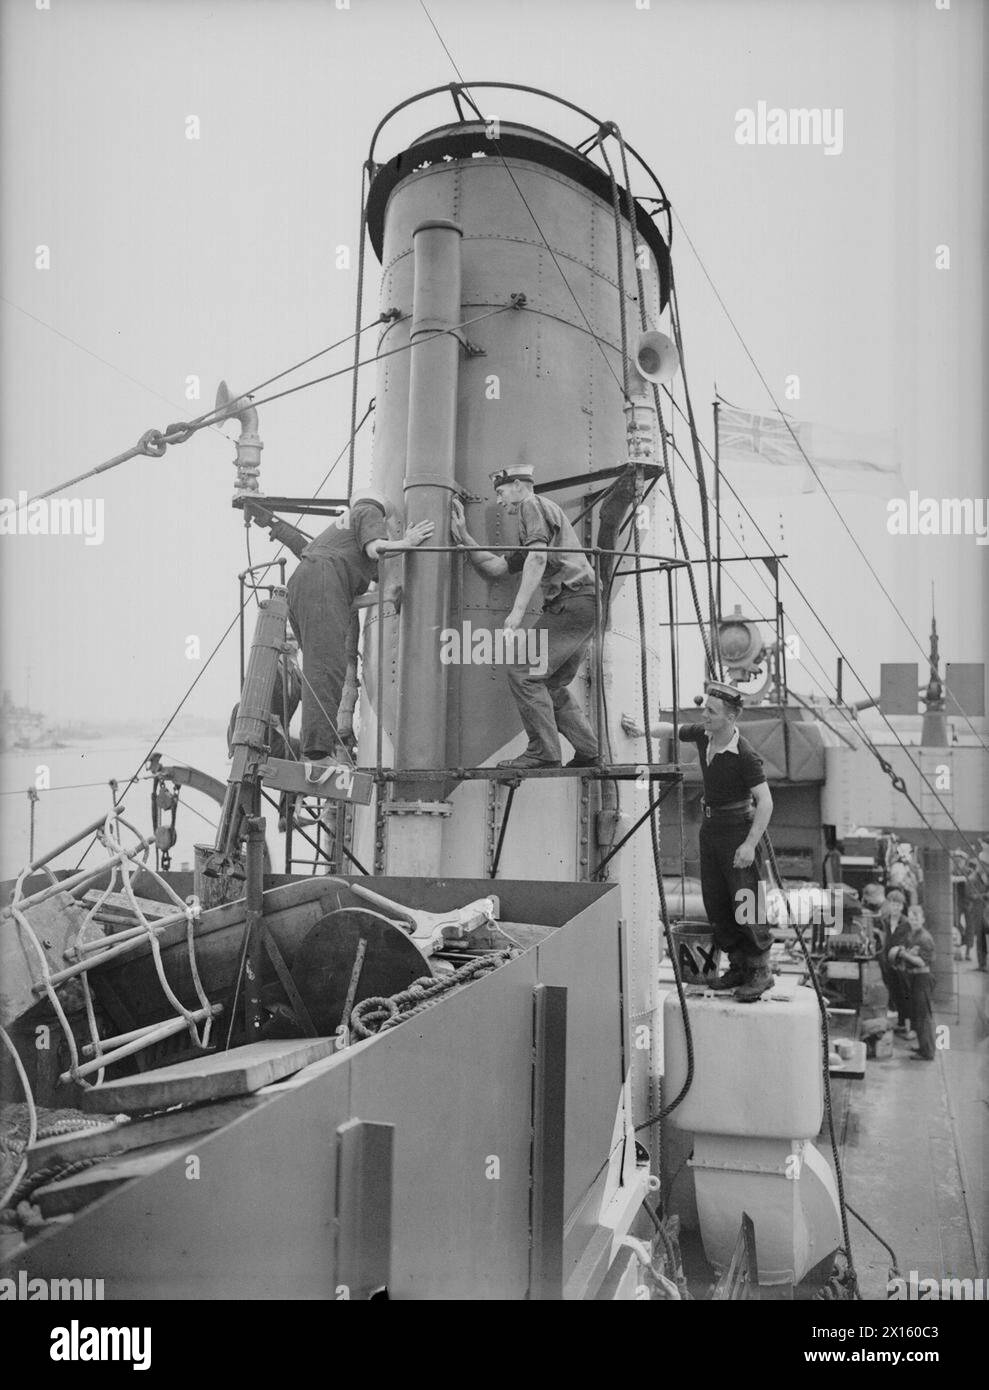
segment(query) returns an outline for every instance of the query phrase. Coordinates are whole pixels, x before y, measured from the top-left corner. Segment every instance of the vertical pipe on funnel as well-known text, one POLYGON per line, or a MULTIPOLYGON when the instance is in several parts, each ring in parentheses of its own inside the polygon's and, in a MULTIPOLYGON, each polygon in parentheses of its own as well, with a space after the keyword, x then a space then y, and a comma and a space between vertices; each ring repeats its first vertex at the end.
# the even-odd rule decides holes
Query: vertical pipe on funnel
MULTIPOLYGON (((404 487, 408 523, 433 521, 435 529, 431 543, 441 545, 448 541, 450 495, 455 489, 455 458, 460 341, 453 331, 461 320, 461 229, 453 222, 432 219, 419 225, 413 233, 414 285, 410 341, 416 345, 410 356, 407 463, 404 487)), ((401 615, 396 763, 399 768, 436 768, 445 766, 446 740, 447 671, 439 661, 440 633, 448 624, 450 600, 450 554, 413 552, 405 557, 404 593, 401 615)), ((397 793, 409 801, 435 794, 435 785, 417 785, 410 779, 397 793)))

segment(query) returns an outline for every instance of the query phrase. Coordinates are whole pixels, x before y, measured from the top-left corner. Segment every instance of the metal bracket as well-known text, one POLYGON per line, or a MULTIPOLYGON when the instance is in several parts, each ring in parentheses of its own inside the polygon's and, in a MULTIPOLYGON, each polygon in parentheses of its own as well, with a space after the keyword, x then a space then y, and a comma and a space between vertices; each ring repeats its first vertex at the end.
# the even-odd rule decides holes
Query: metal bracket
MULTIPOLYGON (((579 487, 585 490, 591 485, 598 482, 616 478, 625 473, 629 465, 623 463, 616 466, 551 480, 536 484, 534 490, 538 494, 553 492, 579 487)), ((642 468, 643 478, 650 480, 660 477, 664 471, 662 465, 646 464, 642 468)))
MULTIPOLYGON (((496 845, 493 850, 488 877, 494 879, 497 875, 505 837, 515 794, 520 784, 519 780, 510 784, 502 816, 496 845)), ((497 787, 497 783, 490 783, 490 787, 497 787)), ((492 815, 492 833, 494 828, 492 815)))
POLYGON ((288 997, 297 1021, 307 1037, 316 1037, 318 1034, 308 1009, 289 971, 281 951, 276 941, 266 925, 262 923, 262 937, 264 948, 270 959, 280 982, 288 997))
POLYGON ((336 1130, 336 1289, 345 1289, 350 1300, 366 1300, 386 1294, 391 1273, 394 1125, 351 1119, 336 1130))
POLYGON ((530 1298, 537 1300, 562 1300, 564 1279, 563 1258, 565 1211, 564 1195, 567 988, 540 984, 533 989, 534 1020, 532 1187, 530 1266, 530 1298))

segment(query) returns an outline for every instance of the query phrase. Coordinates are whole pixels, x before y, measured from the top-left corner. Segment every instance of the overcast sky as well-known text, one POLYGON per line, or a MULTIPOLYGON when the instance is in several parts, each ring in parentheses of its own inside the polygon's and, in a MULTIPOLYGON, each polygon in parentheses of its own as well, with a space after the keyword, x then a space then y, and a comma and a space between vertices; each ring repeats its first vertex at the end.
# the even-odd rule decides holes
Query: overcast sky
MULTIPOLYGON (((356 242, 361 166, 377 119, 407 95, 457 76, 416 0, 228 0, 50 0, 2 0, 1 495, 42 490, 130 447, 145 430, 206 410, 222 376, 240 390, 351 332, 356 274, 335 268, 335 247, 356 242), (185 399, 186 378, 200 377, 201 401, 185 399), (35 268, 38 246, 50 247, 50 269, 35 268), (199 117, 200 138, 186 139, 188 116, 199 117)), ((800 376, 795 417, 867 432, 898 431, 904 496, 987 497, 981 426, 983 9, 977 0, 833 0, 628 0, 426 0, 463 76, 523 82, 552 90, 619 124, 662 179, 680 218, 771 389, 781 400, 787 375, 800 376), (843 110, 843 150, 736 144, 736 111, 759 105, 843 110), (936 246, 950 247, 950 270, 935 269, 936 246)), ((233 446, 215 429, 157 459, 138 458, 70 493, 105 500, 105 540, 17 536, 0 538, 3 620, 0 678, 19 701, 26 697, 51 716, 114 717, 171 710, 200 667, 184 656, 192 633, 207 654, 236 611, 236 573, 245 563, 243 526, 231 508, 233 446)), ((881 662, 919 656, 822 498, 757 498, 750 504, 872 689, 881 662)), ((985 659, 987 548, 970 538, 889 537, 884 500, 850 493, 835 498, 898 605, 926 641, 934 579, 943 656, 963 662, 985 659)), ((742 408, 770 412, 770 401, 679 227, 673 245, 693 397, 709 444, 711 385, 742 408)), ((350 387, 346 377, 262 409, 264 491, 310 494, 348 437, 350 387)), ((237 691, 233 638, 186 706, 192 714, 225 715, 237 691)), ((578 139, 588 131, 527 100, 484 107, 578 139)), ((449 116, 440 101, 390 126, 380 158, 449 116)), ((800 600, 783 591, 806 641, 832 673, 835 652, 800 600)), ((728 501, 724 521, 752 550, 764 547, 728 501)), ((811 660, 789 669, 798 691, 818 685, 811 660)), ((368 304, 376 305, 377 263, 369 256, 368 304)), ((742 587, 765 603, 763 584, 750 572, 742 587)), ((361 409, 375 389, 371 371, 361 376, 361 409)), ((253 532, 255 559, 270 554, 263 532, 253 532)), ((347 348, 322 365, 345 366, 347 348)))

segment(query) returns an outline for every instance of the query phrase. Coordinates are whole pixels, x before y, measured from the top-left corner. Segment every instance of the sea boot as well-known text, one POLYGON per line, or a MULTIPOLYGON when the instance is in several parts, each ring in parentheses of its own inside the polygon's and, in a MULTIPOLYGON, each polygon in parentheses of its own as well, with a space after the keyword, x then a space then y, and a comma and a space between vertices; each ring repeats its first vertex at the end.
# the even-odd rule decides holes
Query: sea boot
POLYGON ((735 951, 728 952, 729 968, 725 973, 707 985, 708 989, 718 992, 732 990, 745 983, 748 977, 745 967, 745 958, 742 953, 735 951))
POLYGON ((775 978, 769 967, 769 951, 749 958, 746 981, 735 990, 734 999, 739 1002, 754 1002, 775 985, 775 978))

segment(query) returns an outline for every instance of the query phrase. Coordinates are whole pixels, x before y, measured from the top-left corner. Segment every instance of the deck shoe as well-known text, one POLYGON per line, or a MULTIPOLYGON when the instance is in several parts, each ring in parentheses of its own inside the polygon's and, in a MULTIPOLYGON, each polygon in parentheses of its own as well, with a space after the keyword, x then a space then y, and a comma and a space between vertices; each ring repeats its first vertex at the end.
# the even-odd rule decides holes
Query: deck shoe
POLYGON ((729 952, 729 969, 722 975, 707 985, 708 989, 717 992, 732 990, 745 983, 748 977, 744 957, 736 952, 729 952))
POLYGON ((499 762, 497 766, 501 768, 524 770, 557 767, 561 766, 560 760, 549 760, 537 758, 530 754, 524 753, 515 758, 499 762))
POLYGON ((747 979, 735 990, 734 999, 739 1002, 753 1002, 759 999, 765 992, 773 987, 775 978, 768 965, 769 955, 768 952, 749 958, 747 979))

